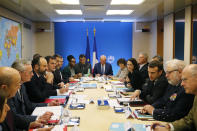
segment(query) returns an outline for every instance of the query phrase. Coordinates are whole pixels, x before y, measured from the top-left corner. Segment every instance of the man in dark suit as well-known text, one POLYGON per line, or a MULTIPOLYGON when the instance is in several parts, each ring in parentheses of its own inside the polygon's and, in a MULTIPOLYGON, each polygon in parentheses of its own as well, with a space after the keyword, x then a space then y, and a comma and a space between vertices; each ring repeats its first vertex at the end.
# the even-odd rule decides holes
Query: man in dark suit
POLYGON ((149 78, 148 73, 148 55, 145 53, 140 53, 138 59, 138 63, 140 67, 139 66, 139 70, 144 80, 144 82, 147 81, 145 80, 149 78))
POLYGON ((63 88, 68 86, 66 85, 65 85, 63 81, 58 83, 57 84, 57 80, 56 82, 57 78, 54 78, 58 76, 54 75, 56 73, 54 73, 56 70, 56 58, 52 56, 46 56, 45 58, 47 62, 47 65, 48 67, 46 72, 49 73, 53 74, 53 80, 51 84, 54 86, 56 87, 54 88, 58 88, 60 87, 63 88))
POLYGON ((30 100, 33 102, 44 102, 46 98, 50 97, 48 96, 53 96, 60 95, 68 91, 68 89, 66 88, 59 88, 58 90, 57 86, 53 86, 52 84, 53 80, 53 74, 50 72, 46 74, 47 64, 47 63, 46 59, 42 57, 39 57, 32 60, 32 65, 34 73, 33 78, 32 76, 31 81, 24 83, 26 87, 26 90, 30 100))
POLYGON ((187 66, 186 66, 183 71, 182 76, 182 83, 181 83, 184 88, 186 93, 189 94, 194 94, 195 96, 195 98, 192 109, 190 111, 187 116, 186 116, 183 118, 171 123, 168 123, 164 125, 158 122, 153 124, 152 127, 154 130, 155 131, 172 131, 170 130, 179 131, 195 131, 197 128, 197 96, 197 66, 196 64, 192 64, 187 66))
POLYGON ((167 61, 166 66, 166 76, 169 83, 169 85, 163 97, 151 105, 145 105, 142 111, 145 113, 147 113, 152 114, 154 119, 162 121, 166 121, 171 122, 179 119, 187 115, 191 108, 193 103, 194 97, 194 95, 188 94, 186 94, 184 89, 181 85, 181 75, 182 71, 185 66, 185 64, 183 61, 174 59, 174 60, 167 61))
POLYGON ((79 63, 77 63, 75 67, 76 69, 76 75, 77 73, 79 77, 81 77, 85 75, 86 74, 91 74, 91 64, 87 62, 86 63, 86 58, 84 54, 81 54, 79 57, 79 63))
POLYGON ((110 75, 112 76, 113 74, 113 72, 111 64, 106 62, 106 56, 102 55, 100 58, 100 62, 96 64, 95 63, 93 74, 95 76, 110 75))
POLYGON ((56 70, 52 73, 54 74, 54 78, 53 82, 56 86, 57 85, 60 83, 68 83, 69 81, 69 79, 64 79, 62 75, 61 68, 63 64, 63 57, 57 54, 54 55, 54 56, 56 59, 56 70))
POLYGON ((164 95, 166 89, 168 85, 168 82, 165 76, 163 74, 162 76, 163 70, 163 65, 158 61, 151 61, 148 66, 148 70, 149 78, 144 85, 143 84, 142 90, 136 90, 132 96, 130 97, 133 99, 137 97, 139 97, 145 101, 146 103, 151 104, 152 104, 164 95))
MULTIPOLYGON (((21 78, 19 72, 16 70, 12 68, 8 67, 0 67, 0 75, 1 73, 0 80, 0 87, 1 91, 5 91, 8 97, 8 99, 12 98, 16 93, 20 87, 21 78)), ((7 115, 3 123, 0 123, 0 126, 3 127, 3 131, 5 127, 5 130, 14 131, 17 129, 15 122, 19 121, 21 126, 22 124, 24 128, 25 127, 24 123, 25 124, 23 119, 16 119, 15 115, 13 113, 11 109, 7 114, 7 115)), ((35 122, 31 122, 29 126, 29 128, 40 127, 43 125, 37 121, 35 122)))
MULTIPOLYGON (((31 62, 24 60, 17 60, 12 64, 12 68, 13 68, 19 71, 21 78, 21 88, 19 88, 15 96, 7 101, 12 111, 15 115, 15 117, 21 117, 21 120, 25 121, 21 128, 26 129, 28 129, 30 122, 32 122, 36 120, 37 118, 37 116, 31 116, 31 115, 33 111, 36 107, 47 106, 47 105, 51 106, 55 106, 59 105, 59 103, 55 101, 52 102, 48 104, 44 103, 34 103, 30 101, 26 92, 26 88, 24 84, 23 83, 30 81, 33 74, 32 69, 31 62)), ((48 115, 45 115, 47 114, 52 114, 50 113, 46 113, 46 114, 37 119, 43 121, 47 121, 46 118, 49 119, 48 115)), ((20 122, 22 121, 16 121, 16 125, 20 125, 20 122)))

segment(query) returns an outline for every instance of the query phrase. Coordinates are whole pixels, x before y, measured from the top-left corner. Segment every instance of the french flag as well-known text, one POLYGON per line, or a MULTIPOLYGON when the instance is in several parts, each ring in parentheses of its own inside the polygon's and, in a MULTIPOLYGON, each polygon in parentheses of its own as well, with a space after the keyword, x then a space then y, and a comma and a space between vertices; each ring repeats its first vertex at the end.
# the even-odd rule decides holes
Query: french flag
POLYGON ((94 38, 93 51, 93 62, 92 66, 93 68, 91 69, 94 69, 95 64, 98 63, 98 56, 96 44, 96 39, 95 35, 96 29, 94 27, 94 38))

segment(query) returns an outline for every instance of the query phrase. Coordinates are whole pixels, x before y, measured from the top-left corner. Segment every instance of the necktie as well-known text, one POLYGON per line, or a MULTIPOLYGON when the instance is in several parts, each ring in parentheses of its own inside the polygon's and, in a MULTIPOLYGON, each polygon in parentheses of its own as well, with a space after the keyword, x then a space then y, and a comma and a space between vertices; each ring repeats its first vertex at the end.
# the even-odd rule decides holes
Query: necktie
POLYGON ((101 68, 102 66, 101 70, 102 76, 104 73, 104 66, 102 64, 101 68))
POLYGON ((61 81, 63 81, 62 74, 60 70, 59 74, 60 72, 61 81))
POLYGON ((14 119, 13 121, 14 117, 13 119, 13 113, 11 111, 11 110, 7 112, 6 121, 7 126, 9 127, 10 131, 14 131, 14 119))
POLYGON ((21 108, 24 116, 25 115, 26 115, 25 103, 24 102, 23 94, 21 90, 22 89, 18 90, 21 92, 19 93, 18 93, 20 97, 21 101, 21 108))

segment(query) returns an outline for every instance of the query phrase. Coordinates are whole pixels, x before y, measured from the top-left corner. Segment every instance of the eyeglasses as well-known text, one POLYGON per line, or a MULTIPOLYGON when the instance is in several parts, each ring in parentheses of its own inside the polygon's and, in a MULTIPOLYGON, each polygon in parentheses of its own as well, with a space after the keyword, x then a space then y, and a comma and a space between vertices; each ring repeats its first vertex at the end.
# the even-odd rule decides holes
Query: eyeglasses
POLYGON ((166 74, 170 74, 175 71, 179 71, 177 70, 173 70, 171 71, 166 71, 166 74))

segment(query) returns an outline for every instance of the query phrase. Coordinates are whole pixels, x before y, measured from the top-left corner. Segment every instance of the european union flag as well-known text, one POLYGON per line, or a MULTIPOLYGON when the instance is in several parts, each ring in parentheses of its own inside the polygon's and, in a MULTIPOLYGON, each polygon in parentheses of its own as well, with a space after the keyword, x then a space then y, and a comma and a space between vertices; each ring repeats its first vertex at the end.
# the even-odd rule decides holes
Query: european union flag
POLYGON ((86 56, 86 62, 89 63, 90 63, 90 47, 89 43, 88 30, 87 31, 87 44, 85 56, 86 56))

